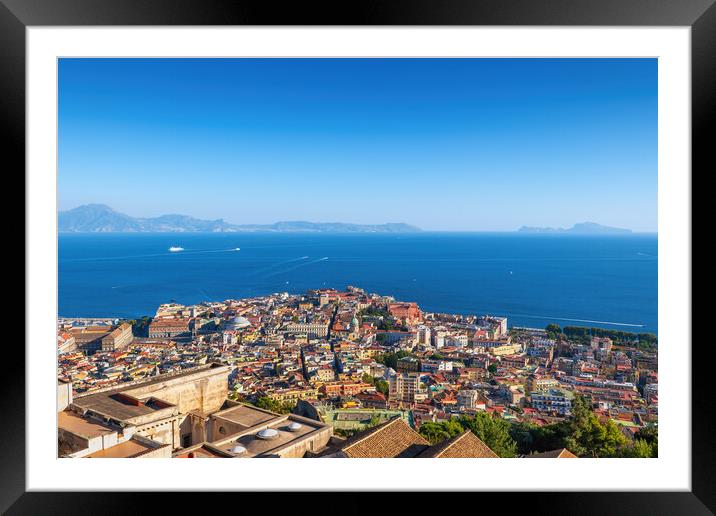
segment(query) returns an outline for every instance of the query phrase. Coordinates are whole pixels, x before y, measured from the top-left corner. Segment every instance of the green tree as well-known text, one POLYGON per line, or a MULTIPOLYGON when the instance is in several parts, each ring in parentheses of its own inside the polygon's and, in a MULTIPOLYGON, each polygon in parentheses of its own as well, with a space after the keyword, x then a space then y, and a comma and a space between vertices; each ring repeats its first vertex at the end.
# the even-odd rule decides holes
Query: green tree
POLYGON ((657 428, 651 424, 636 433, 634 442, 630 443, 617 424, 610 420, 601 422, 584 398, 579 396, 574 399, 571 417, 561 422, 540 426, 524 422, 511 424, 510 435, 516 441, 519 454, 527 454, 565 448, 582 457, 658 457, 658 437, 657 428))
POLYGON ((295 406, 295 403, 289 402, 281 402, 267 396, 257 398, 257 401, 253 404, 257 407, 277 413, 281 414, 285 414, 291 412, 295 406))
POLYGON ((545 329, 547 333, 548 338, 555 340, 558 339, 562 332, 562 330, 560 326, 556 324, 548 324, 545 329))
POLYGON ((624 450, 624 456, 634 458, 649 458, 656 457, 655 451, 652 445, 645 440, 641 439, 635 439, 633 445, 624 450))
POLYGON ((443 426, 442 423, 436 422, 425 422, 420 425, 419 433, 428 440, 431 444, 435 444, 449 438, 449 434, 443 426))
POLYGON ((658 429, 656 425, 650 424, 639 430, 635 435, 635 439, 632 447, 630 456, 637 457, 647 457, 654 458, 658 457, 658 429))
POLYGON ((519 422, 511 425, 509 433, 517 445, 518 452, 521 454, 528 454, 535 449, 535 433, 538 426, 534 424, 526 422, 519 422))
POLYGON ((580 457, 617 457, 623 452, 628 442, 626 437, 612 420, 602 423, 582 396, 577 396, 574 400, 572 406, 572 416, 567 422, 567 436, 565 440, 565 447, 580 457))
POLYGON ((358 317, 368 316, 375 317, 391 317, 387 309, 383 307, 384 308, 373 307, 375 306, 370 306, 357 313, 358 317))
POLYGON ((129 323, 132 327, 132 332, 134 336, 138 336, 140 337, 147 336, 148 332, 148 327, 152 320, 152 317, 147 316, 143 316, 138 319, 126 319, 120 320, 120 323, 129 323))
POLYGON ((485 412, 479 412, 472 418, 465 416, 460 417, 460 422, 463 427, 470 430, 478 437, 500 457, 515 457, 517 454, 517 444, 510 434, 510 423, 501 418, 497 418, 485 412))
POLYGON ((410 356, 414 356, 413 354, 407 351, 403 350, 396 351, 398 352, 380 354, 375 358, 376 362, 381 363, 388 367, 395 369, 397 368, 397 363, 398 359, 410 356))
POLYGON ((274 412, 278 412, 280 408, 280 402, 272 398, 264 396, 257 399, 254 405, 259 408, 260 408, 274 412))
POLYGON ((636 439, 641 439, 645 440, 648 444, 658 444, 658 427, 653 424, 649 424, 643 428, 638 431, 635 436, 636 439))
POLYGON ((510 434, 510 423, 500 418, 496 418, 487 413, 476 413, 475 417, 463 416, 440 422, 426 422, 421 425, 419 432, 433 445, 458 435, 466 430, 470 430, 477 436, 500 457, 515 457, 517 453, 517 444, 510 434))
POLYGON ((493 375, 497 373, 497 365, 493 363, 494 364, 490 364, 487 368, 487 370, 490 374, 494 374, 493 375))
POLYGON ((567 428, 564 423, 557 423, 539 426, 535 424, 526 422, 519 422, 511 425, 510 430, 510 434, 517 443, 519 453, 525 455, 535 452, 540 452, 558 449, 566 447, 565 442, 567 428))
POLYGON ((425 422, 420 427, 419 433, 424 437, 432 444, 436 444, 450 438, 457 436, 465 430, 461 423, 456 419, 449 419, 451 420, 439 422, 425 422))
POLYGON ((376 380, 375 385, 377 391, 387 396, 389 392, 389 384, 387 381, 383 380, 376 380))
POLYGON ((334 428, 334 433, 339 436, 347 438, 352 436, 353 435, 358 432, 358 429, 348 429, 334 428))
POLYGON ((561 327, 557 324, 548 324, 545 329, 548 333, 551 333, 558 334, 562 332, 561 327))
POLYGON ((564 334, 571 338, 584 342, 589 341, 592 336, 597 337, 609 337, 618 344, 633 347, 637 347, 641 349, 652 350, 656 348, 658 344, 658 339, 656 335, 651 333, 634 333, 617 330, 613 330, 601 328, 592 328, 573 326, 565 326, 563 330, 564 334))

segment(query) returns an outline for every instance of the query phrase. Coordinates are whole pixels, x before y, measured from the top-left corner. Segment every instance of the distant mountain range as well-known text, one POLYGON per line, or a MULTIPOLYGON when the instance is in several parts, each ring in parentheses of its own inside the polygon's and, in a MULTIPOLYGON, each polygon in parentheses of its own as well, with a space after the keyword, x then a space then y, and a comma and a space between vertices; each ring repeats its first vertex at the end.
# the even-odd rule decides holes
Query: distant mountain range
POLYGON ((258 224, 238 225, 227 223, 223 219, 211 220, 203 220, 184 215, 165 215, 153 218, 138 218, 117 212, 108 206, 100 204, 88 204, 66 211, 58 212, 58 231, 63 232, 104 232, 108 233, 167 232, 309 232, 332 233, 344 232, 361 233, 397 233, 418 232, 422 229, 403 223, 390 223, 375 225, 370 225, 343 223, 322 223, 299 221, 284 221, 263 225, 258 224))
POLYGON ((631 229, 616 228, 602 225, 592 222, 585 222, 581 223, 578 223, 569 228, 533 227, 523 226, 517 231, 528 233, 544 233, 567 234, 602 234, 606 233, 615 234, 622 234, 631 233, 631 229))

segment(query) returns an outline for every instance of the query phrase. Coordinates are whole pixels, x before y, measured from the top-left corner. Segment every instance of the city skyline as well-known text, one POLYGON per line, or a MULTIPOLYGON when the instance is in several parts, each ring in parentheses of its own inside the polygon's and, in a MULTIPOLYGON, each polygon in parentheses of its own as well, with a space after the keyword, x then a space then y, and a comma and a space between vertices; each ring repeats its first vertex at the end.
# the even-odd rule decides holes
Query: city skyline
POLYGON ((655 59, 61 59, 59 63, 59 210, 97 202, 141 218, 177 212, 208 220, 221 218, 235 224, 270 224, 280 220, 374 224, 403 221, 429 231, 512 231, 523 225, 563 227, 586 221, 651 233, 657 230, 657 63, 655 59))
POLYGON ((102 318, 60 318, 58 322, 58 456, 65 458, 485 458, 658 458, 658 339, 656 334, 550 324, 543 329, 510 326, 507 316, 428 313, 418 303, 350 286, 342 290, 328 288, 186 305, 174 302, 159 304, 154 315, 136 319, 102 318), (183 418, 192 424, 176 424, 183 418))

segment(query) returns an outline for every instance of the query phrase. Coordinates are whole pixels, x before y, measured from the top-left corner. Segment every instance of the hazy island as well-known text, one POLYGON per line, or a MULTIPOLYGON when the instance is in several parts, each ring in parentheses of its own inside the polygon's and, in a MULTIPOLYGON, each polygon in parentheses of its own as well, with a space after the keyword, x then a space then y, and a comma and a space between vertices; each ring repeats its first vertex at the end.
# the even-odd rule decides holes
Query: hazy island
MULTIPOLYGON (((231 224, 222 219, 205 220, 179 214, 169 214, 151 218, 134 217, 117 211, 104 204, 87 204, 65 211, 58 212, 58 231, 65 233, 159 233, 216 232, 241 233, 253 232, 304 233, 418 233, 423 229, 406 223, 360 224, 337 222, 281 221, 271 224, 231 224)), ((632 230, 601 225, 593 222, 576 223, 570 228, 537 227, 523 226, 516 232, 539 234, 629 234, 632 230)))
POLYGON ((626 229, 606 226, 591 222, 576 223, 570 228, 535 227, 523 226, 517 231, 524 233, 566 234, 627 234, 633 232, 629 229, 626 229))
POLYGON ((106 233, 169 232, 303 232, 330 233, 403 233, 418 232, 422 229, 403 223, 389 223, 372 225, 331 222, 282 221, 271 224, 251 224, 239 225, 228 223, 222 219, 212 220, 204 220, 185 215, 172 214, 151 218, 137 218, 116 211, 108 206, 100 204, 88 204, 70 210, 58 212, 58 232, 102 232, 106 233))

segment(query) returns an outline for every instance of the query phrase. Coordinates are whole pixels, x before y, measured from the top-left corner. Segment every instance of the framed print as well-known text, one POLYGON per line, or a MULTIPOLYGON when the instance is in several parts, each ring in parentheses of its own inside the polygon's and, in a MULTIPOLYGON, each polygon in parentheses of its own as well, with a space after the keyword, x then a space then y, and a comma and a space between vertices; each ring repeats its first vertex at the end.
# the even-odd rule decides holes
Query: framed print
POLYGON ((169 8, 125 2, 4 2, 2 9, 3 116, 14 170, 26 170, 26 334, 24 364, 7 370, 3 509, 13 514, 53 512, 126 512, 133 491, 171 492, 173 508, 186 503, 179 491, 394 491, 475 492, 500 499, 504 490, 518 503, 548 513, 710 514, 714 507, 713 445, 708 432, 710 348, 695 341, 692 326, 692 172, 713 165, 709 142, 716 78, 716 11, 711 2, 477 2, 359 4, 352 13, 318 6, 272 10, 251 3, 189 2, 169 8), (185 461, 200 458, 276 460, 185 461))

